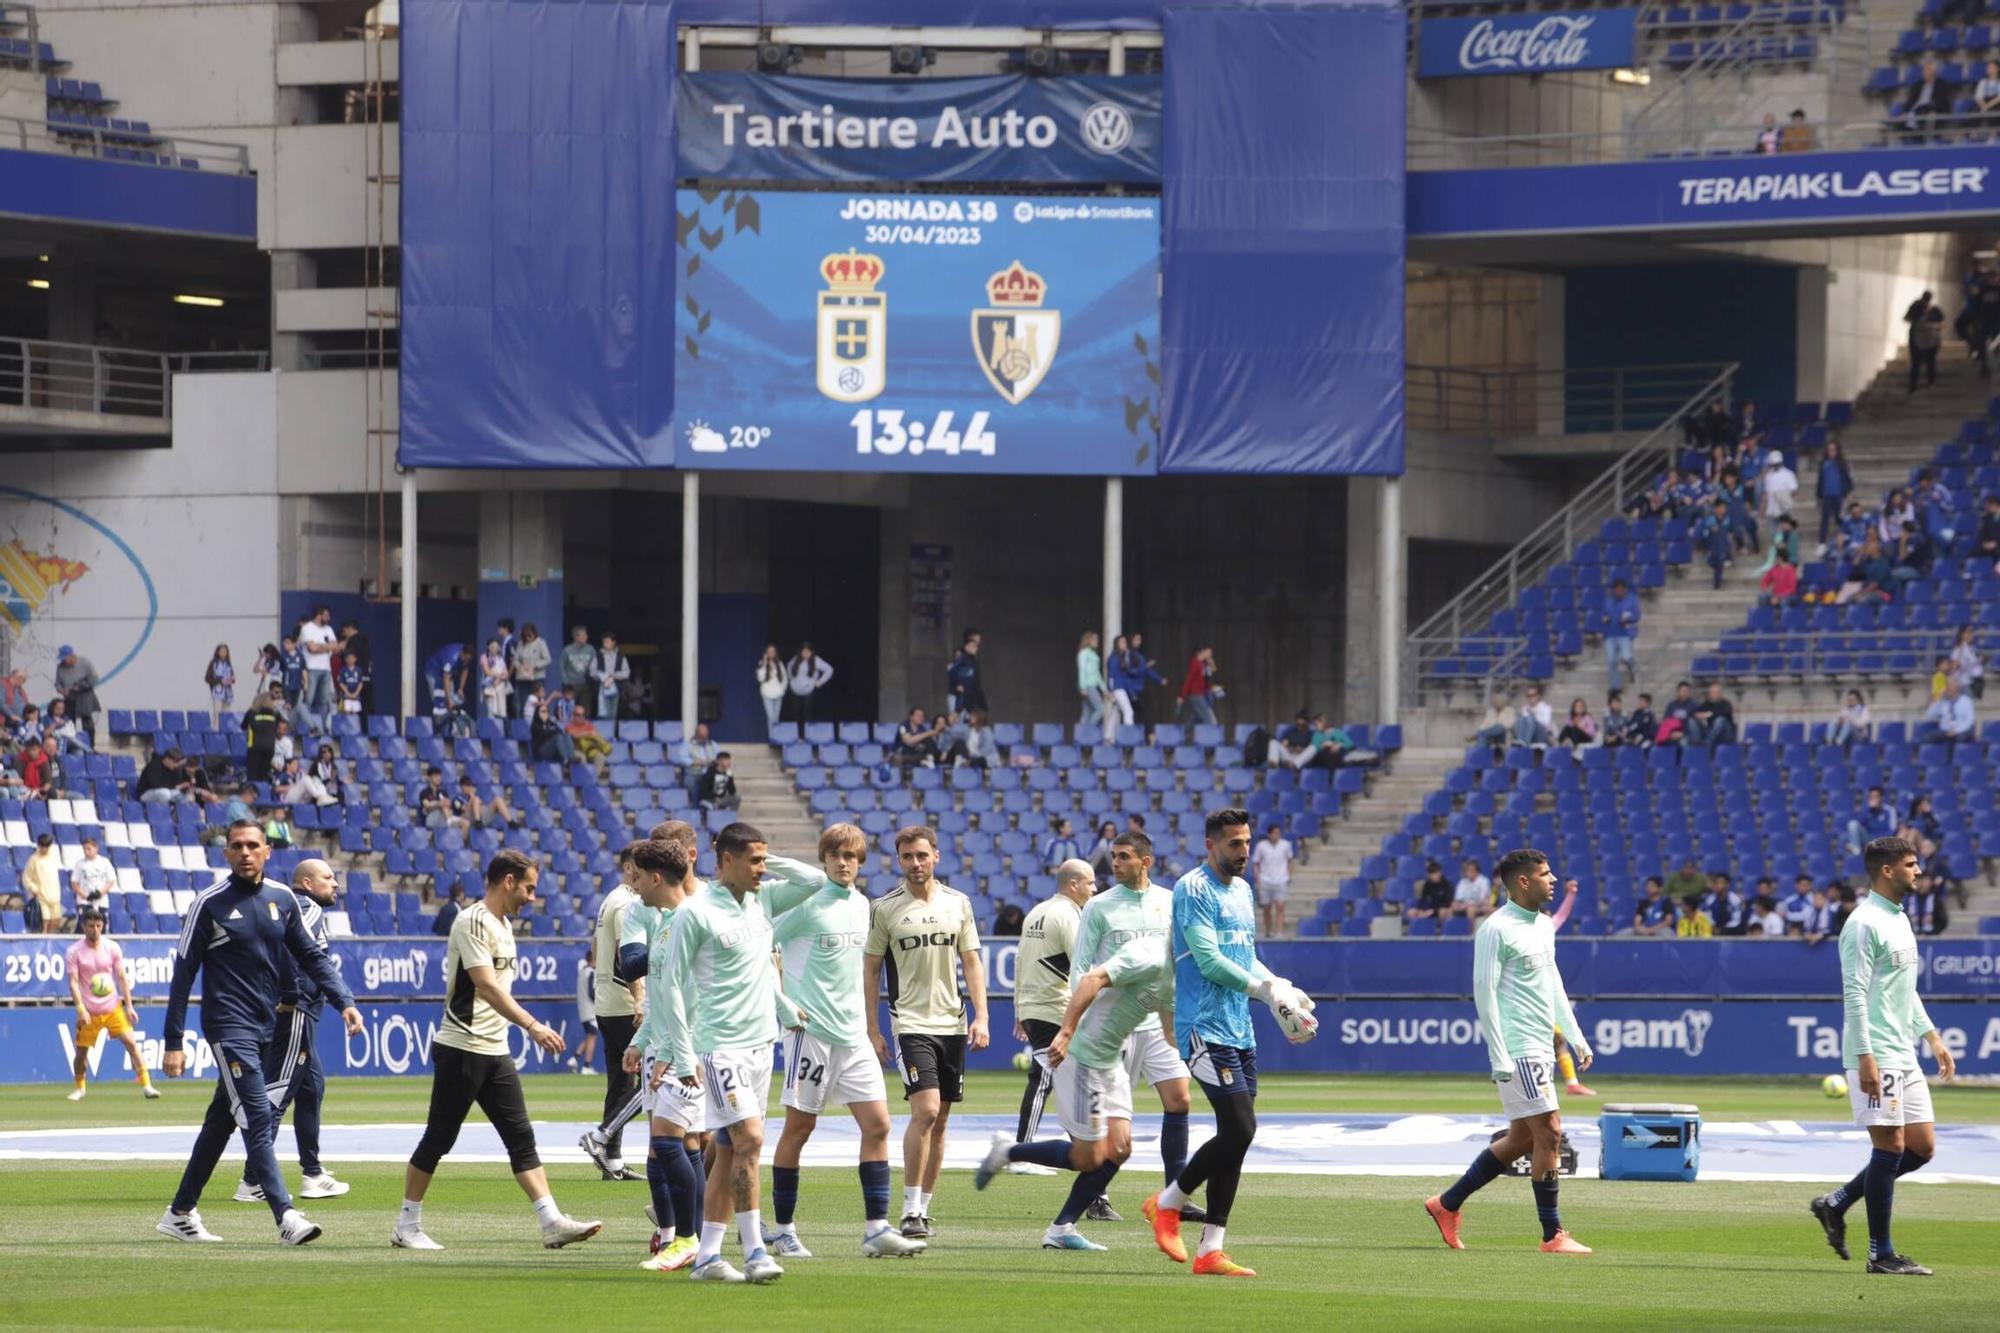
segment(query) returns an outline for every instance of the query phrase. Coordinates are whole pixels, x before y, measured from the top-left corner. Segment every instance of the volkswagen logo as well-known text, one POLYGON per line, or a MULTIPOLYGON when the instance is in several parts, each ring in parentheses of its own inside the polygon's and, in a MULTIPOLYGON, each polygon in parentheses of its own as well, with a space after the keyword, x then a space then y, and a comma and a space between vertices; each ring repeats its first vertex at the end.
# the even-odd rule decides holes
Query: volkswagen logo
POLYGON ((1133 129, 1129 114, 1121 107, 1105 101, 1090 106, 1080 118, 1080 127, 1085 147, 1103 156, 1118 153, 1128 146, 1133 136, 1133 129))

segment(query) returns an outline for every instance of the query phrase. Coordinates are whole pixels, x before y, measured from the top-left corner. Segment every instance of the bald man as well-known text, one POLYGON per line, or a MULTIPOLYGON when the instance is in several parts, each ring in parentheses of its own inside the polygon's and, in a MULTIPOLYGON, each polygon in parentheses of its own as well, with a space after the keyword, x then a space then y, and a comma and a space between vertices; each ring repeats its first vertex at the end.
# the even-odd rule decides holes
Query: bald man
MULTIPOLYGON (((1082 909, 1095 892, 1095 873, 1087 861, 1071 858, 1056 867, 1056 893, 1032 909, 1023 923, 1015 968, 1014 1037, 1028 1043, 1034 1053, 1018 1116, 1016 1142, 1027 1142, 1036 1135, 1043 1110, 1053 1086, 1044 1053, 1060 1027, 1071 996, 1071 965, 1082 909)), ((1017 1174, 1040 1173, 1047 1169, 1019 1163, 1010 1168, 1017 1174)))
MULTIPOLYGON (((318 1199, 344 1195, 351 1187, 325 1171, 319 1156, 320 1114, 325 1080, 316 1053, 316 1033, 324 997, 311 979, 298 973, 287 958, 281 987, 276 1030, 264 1074, 276 1121, 282 1119, 287 1106, 295 1106, 294 1131, 303 1178, 299 1198, 318 1199)), ((297 865, 292 886, 299 903, 302 924, 323 949, 331 951, 324 911, 334 904, 340 887, 334 869, 322 859, 308 859, 297 865)), ((233 1197, 236 1202, 263 1202, 263 1190, 245 1176, 233 1197)))

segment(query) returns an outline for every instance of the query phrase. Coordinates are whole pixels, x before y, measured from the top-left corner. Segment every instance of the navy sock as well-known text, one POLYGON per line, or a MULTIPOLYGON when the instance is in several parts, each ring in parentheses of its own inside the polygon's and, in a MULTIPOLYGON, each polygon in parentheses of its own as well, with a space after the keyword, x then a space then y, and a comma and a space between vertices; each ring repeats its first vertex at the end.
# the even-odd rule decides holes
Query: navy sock
POLYGON ((800 1172, 798 1167, 787 1168, 773 1165, 773 1203, 776 1222, 782 1227, 793 1223, 798 1194, 800 1172))
POLYGON ((888 1161, 862 1161, 858 1167, 864 1201, 865 1220, 871 1222, 888 1220, 891 1192, 891 1171, 888 1161))
POLYGON ((1863 1197, 1867 1169, 1865 1167, 1849 1181, 1835 1189, 1827 1196, 1836 1212, 1843 1215, 1857 1201, 1863 1197))
POLYGON ((1170 1184, 1177 1179, 1186 1162, 1189 1131, 1189 1112, 1164 1112, 1160 1137, 1160 1150, 1164 1168, 1166 1182, 1170 1184))
POLYGON ((1561 1228, 1558 1207, 1559 1178, 1553 1171, 1546 1179, 1536 1178, 1532 1182, 1537 1213, 1542 1227, 1544 1241, 1553 1240, 1561 1228))
POLYGON ((668 1159, 681 1157, 680 1145, 675 1139, 663 1137, 652 1137, 646 1163, 646 1178, 659 1228, 678 1230, 676 1205, 672 1195, 668 1159))
POLYGON ((1870 1239, 1869 1253, 1871 1260, 1894 1252, 1890 1229, 1895 1180, 1898 1174, 1903 1154, 1878 1149, 1872 1152, 1869 1166, 1865 1172, 1864 1199, 1870 1239))
POLYGON ((1931 1159, 1927 1156, 1921 1156, 1907 1149, 1902 1153, 1899 1163, 1897 1173, 1898 1178, 1902 1177, 1922 1168, 1931 1159))
POLYGON ((703 1202, 705 1175, 700 1150, 688 1148, 684 1139, 678 1141, 678 1151, 669 1155, 667 1159, 669 1174, 676 1192, 676 1217, 687 1219, 688 1234, 698 1236, 700 1224, 704 1217, 703 1202))
POLYGON ((1060 1170, 1071 1170, 1070 1145, 1067 1140, 1039 1140, 1014 1145, 1009 1151, 1008 1160, 1014 1162, 1026 1162, 1060 1170))
POLYGON ((1482 1149, 1462 1176, 1441 1195, 1441 1203, 1449 1211, 1458 1211, 1469 1196, 1503 1173, 1505 1165, 1488 1149, 1482 1149))
POLYGON ((1054 1219, 1057 1225, 1073 1225, 1082 1215, 1092 1201, 1104 1194, 1119 1169, 1119 1163, 1109 1161, 1091 1171, 1080 1173, 1074 1181, 1067 1200, 1054 1219))

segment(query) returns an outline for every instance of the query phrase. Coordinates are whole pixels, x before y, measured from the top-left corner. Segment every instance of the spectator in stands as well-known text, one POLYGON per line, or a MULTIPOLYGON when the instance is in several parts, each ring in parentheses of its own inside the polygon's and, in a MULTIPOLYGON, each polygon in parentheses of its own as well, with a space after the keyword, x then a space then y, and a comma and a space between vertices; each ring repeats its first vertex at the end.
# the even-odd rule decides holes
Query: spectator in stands
POLYGON ((244 714, 243 724, 246 735, 246 775, 254 782, 269 781, 277 742, 278 730, 283 721, 273 697, 279 688, 275 685, 258 693, 244 714))
POLYGON ((1806 914, 1803 926, 1803 934, 1808 947, 1815 946, 1838 931, 1836 900, 1837 886, 1829 886, 1813 890, 1810 911, 1806 914))
POLYGON ((1066 860, 1081 859, 1081 847, 1073 832, 1071 819, 1061 818, 1057 822, 1054 832, 1043 844, 1041 858, 1045 869, 1052 874, 1066 860))
POLYGON ((1936 658, 1930 682, 1930 700, 1934 702, 1943 696, 1948 685, 1956 674, 1956 665, 1950 655, 1946 654, 1936 658))
POLYGON ((276 644, 267 643, 261 648, 253 669, 255 680, 255 694, 262 694, 273 688, 281 688, 282 676, 282 659, 280 649, 276 644))
POLYGON ((1652 747, 1660 724, 1652 706, 1653 701, 1650 693, 1641 692, 1638 697, 1638 705, 1627 718, 1621 743, 1645 749, 1652 747))
POLYGON ((1976 737, 1973 700, 1964 692, 1957 679, 1952 679, 1943 695, 1925 710, 1914 737, 1918 743, 1940 742, 1951 743, 1970 741, 1976 737))
POLYGON ((1896 825, 1894 811, 1886 804, 1884 789, 1873 785, 1866 794, 1864 807, 1849 823, 1847 833, 1847 846, 1851 855, 1860 856, 1867 842, 1880 838, 1893 836, 1896 825))
POLYGON ((1676 686, 1675 694, 1666 707, 1654 738, 1656 743, 1663 744, 1676 741, 1682 738, 1698 705, 1689 682, 1683 679, 1676 686))
POLYGON ((189 785, 184 770, 184 757, 180 747, 171 747, 163 752, 156 752, 140 773, 136 787, 137 798, 142 802, 154 804, 183 803, 192 799, 188 792, 189 785))
POLYGON ((758 693, 767 721, 767 736, 779 723, 787 690, 787 678, 783 661, 775 643, 768 643, 754 670, 758 693))
POLYGON ((1773 155, 1779 151, 1781 136, 1774 113, 1766 112, 1763 117, 1762 125, 1757 135, 1753 151, 1756 155, 1773 155))
POLYGON ((1720 745, 1736 743, 1738 735, 1732 703, 1724 697, 1721 682, 1712 681, 1708 684, 1706 694, 1690 715, 1686 730, 1687 743, 1704 746, 1712 751, 1720 745))
POLYGON ((526 700, 531 691, 538 693, 546 682, 552 659, 548 643, 540 636, 537 624, 525 621, 511 660, 511 669, 514 688, 513 700, 517 716, 526 717, 526 700))
POLYGON ((1885 548, 1893 547, 1902 535, 1906 524, 1915 520, 1915 510, 1905 489, 1897 488, 1889 492, 1876 520, 1877 535, 1885 548))
POLYGON ((1605 599, 1603 609, 1604 623, 1603 638, 1608 680, 1614 687, 1618 682, 1618 670, 1621 662, 1631 682, 1636 683, 1635 640, 1641 617, 1640 599, 1623 578, 1615 578, 1605 599))
POLYGON ((1845 605, 1858 599, 1865 601, 1891 601, 1889 586, 1893 582, 1891 560, 1872 528, 1852 557, 1835 597, 1836 604, 1845 605))
POLYGON ((1760 578, 1776 565, 1780 551, 1787 555, 1793 565, 1798 566, 1802 564, 1802 545, 1796 520, 1787 513, 1778 519, 1773 528, 1772 539, 1765 562, 1756 572, 1760 578))
POLYGON ((741 799, 731 772, 732 758, 726 750, 717 754, 713 762, 701 775, 697 793, 697 800, 701 807, 708 810, 735 810, 740 807, 741 799))
POLYGON ((1989 374, 1988 349, 2000 332, 2000 272, 1991 267, 1986 267, 1981 270, 1972 298, 1975 314, 1974 323, 1977 355, 1982 377, 1989 374))
POLYGON ((443 782, 442 770, 434 765, 426 768, 424 784, 418 790, 416 803, 419 822, 429 829, 440 830, 450 826, 453 814, 452 799, 443 782))
POLYGON ((1531 684, 1527 688, 1525 701, 1513 730, 1513 739, 1520 744, 1533 747, 1545 747, 1554 740, 1552 706, 1545 700, 1540 686, 1531 684))
POLYGON ((1934 552, 1929 538, 1913 518, 1903 523, 1901 533, 1895 544, 1892 556, 1891 578, 1897 584, 1906 584, 1922 579, 1928 572, 1934 560, 1934 552))
POLYGON ((28 707, 26 686, 27 674, 24 668, 16 667, 0 679, 0 725, 9 725, 19 719, 23 710, 28 707))
POLYGON ((1677 900, 1690 896, 1698 896, 1706 886, 1706 880, 1698 870, 1695 858, 1691 855, 1685 855, 1676 869, 1669 874, 1664 883, 1665 893, 1671 899, 1677 900))
POLYGON ((1995 561, 1995 571, 2000 573, 2000 495, 1989 494, 1984 497, 1973 553, 1981 558, 1995 561))
POLYGON ((298 642, 304 657, 304 682, 297 712, 309 734, 324 734, 328 728, 335 705, 333 678, 337 635, 331 625, 331 610, 323 605, 315 608, 310 619, 300 626, 298 642))
POLYGON ((1778 607, 1789 605, 1796 594, 1799 580, 1799 572, 1790 555, 1779 548, 1776 562, 1765 571, 1759 582, 1762 604, 1778 607))
POLYGON ((991 932, 994 936, 1006 938, 1016 938, 1020 936, 1024 923, 1024 916, 1018 905, 1010 902, 1003 904, 997 911, 991 932))
POLYGON ((554 762, 567 765, 574 759, 575 749, 567 730, 578 711, 575 687, 565 683, 546 703, 530 723, 530 744, 534 759, 541 762, 554 762))
POLYGON ((505 719, 509 711, 509 701, 513 692, 510 672, 500 638, 489 638, 478 662, 482 718, 505 719))
POLYGON ((1726 498, 1718 497, 1712 501, 1709 512, 1702 517, 1694 531, 1695 543, 1705 552, 1706 561, 1712 572, 1712 588, 1719 590, 1722 585, 1724 571, 1733 558, 1733 527, 1730 516, 1730 504, 1726 498))
POLYGON ((1829 439, 1820 461, 1816 482, 1820 519, 1818 541, 1822 547, 1827 543, 1830 530, 1834 527, 1843 503, 1854 490, 1854 481, 1846 460, 1843 447, 1838 440, 1829 439))
POLYGON ((306 658, 295 636, 283 636, 278 651, 278 673, 280 687, 289 712, 299 707, 303 694, 307 665, 306 658))
POLYGON ((1472 740, 1477 743, 1486 744, 1497 748, 1504 745, 1516 726, 1517 714, 1510 695, 1505 693, 1496 693, 1490 701, 1472 740))
POLYGON ((1104 721, 1107 692, 1098 645, 1100 636, 1094 631, 1087 631, 1082 634, 1075 657, 1076 688, 1081 702, 1079 728, 1100 725, 1104 721))
POLYGON ((1714 899, 1716 904, 1714 921, 1716 934, 1726 936, 1744 936, 1752 928, 1752 907, 1750 899, 1732 884, 1728 876, 1724 874, 1712 877, 1714 899))
POLYGON ((1773 448, 1765 454, 1765 465, 1757 478, 1757 487, 1761 497, 1760 510, 1763 517, 1774 521, 1789 517, 1799 485, 1795 472, 1786 464, 1784 454, 1773 448))
POLYGON ((1814 135, 1803 109, 1795 109, 1790 114, 1781 138, 1779 151, 1783 153, 1797 153, 1813 151, 1815 144, 1814 135))
POLYGON ((448 938, 453 924, 467 902, 466 890, 461 879, 455 877, 450 883, 448 899, 441 905, 432 925, 432 935, 442 938, 448 938))
POLYGON ((1490 879, 1482 873, 1476 860, 1468 859, 1462 862, 1461 878, 1454 887, 1451 909, 1454 914, 1463 916, 1475 925, 1494 910, 1494 898, 1490 879))
POLYGON ((293 790, 285 795, 286 803, 296 805, 308 801, 321 806, 337 804, 341 801, 342 788, 337 761, 330 745, 322 744, 314 758, 305 765, 293 790))
POLYGON ((720 746, 712 737, 711 731, 707 723, 698 721, 692 735, 678 747, 677 759, 688 772, 690 785, 701 770, 705 769, 713 764, 720 752, 720 746))
POLYGON ((1844 746, 1872 740, 1873 724, 1868 705, 1858 689, 1848 689, 1844 703, 1832 727, 1830 737, 1833 743, 1844 746))
POLYGON ((1452 915, 1455 892, 1454 886, 1444 878, 1441 864, 1434 859, 1427 861, 1424 878, 1418 882, 1416 898, 1407 915, 1412 921, 1425 920, 1441 924, 1444 919, 1452 915))
POLYGON ((895 753, 896 764, 905 772, 917 767, 931 767, 936 765, 940 756, 939 738, 945 729, 944 722, 929 723, 923 708, 912 708, 898 732, 895 753))
POLYGON ((570 642, 563 647, 558 658, 558 671, 561 685, 572 687, 575 692, 574 697, 587 714, 592 712, 594 683, 591 671, 596 652, 590 642, 587 626, 577 625, 572 627, 570 642))
POLYGON ((1911 502, 1917 522, 1938 547, 1948 548, 1956 536, 1955 521, 1956 502, 1951 490, 1937 476, 1933 469, 1925 468, 1919 474, 1911 502))
POLYGON ((1732 466, 1724 469, 1717 490, 1718 497, 1728 502, 1728 515, 1735 547, 1745 553, 1753 553, 1760 543, 1757 522, 1759 506, 1752 482, 1740 468, 1732 466))
POLYGON ((233 710, 235 672, 228 645, 222 642, 214 647, 211 659, 204 672, 204 681, 210 699, 211 728, 219 728, 223 711, 233 710))
POLYGON ((1802 937, 1814 911, 1814 891, 1810 875, 1800 873, 1796 878, 1793 891, 1778 903, 1778 909, 1788 933, 1802 937))
POLYGON ((1973 625, 1965 624, 1957 629, 1950 657, 1957 677, 1965 691, 1975 700, 1983 699, 1983 685, 1984 667, 1983 658, 1976 640, 1973 625))
POLYGON ((1112 879, 1113 843, 1118 834, 1115 821, 1106 818, 1100 823, 1096 840, 1083 859, 1089 862, 1099 885, 1108 885, 1112 879))
POLYGON ((42 735, 56 739, 62 755, 83 755, 91 752, 90 738, 77 725, 68 713, 67 701, 61 698, 55 698, 50 701, 48 711, 43 723, 42 735))
POLYGON ((1979 127, 1985 130, 1989 143, 1996 128, 2000 128, 2000 61, 1990 59, 1985 62, 1983 75, 1975 84, 1972 97, 1979 127))
POLYGON ((291 847, 294 841, 294 831, 287 812, 283 807, 273 807, 268 810, 260 812, 267 841, 273 849, 282 850, 291 847))
POLYGON ((462 775, 459 781, 459 790, 453 804, 455 822, 461 822, 468 830, 481 827, 506 828, 517 826, 520 818, 497 789, 491 797, 481 797, 474 780, 470 775, 462 775))
POLYGON ((64 919, 61 891, 61 863, 52 833, 44 832, 37 836, 34 850, 19 871, 25 915, 31 933, 54 934, 61 929, 64 919))
POLYGON ((290 724, 281 718, 275 726, 275 738, 273 742, 272 763, 274 769, 295 759, 298 753, 296 738, 292 734, 290 724))
POLYGON ((834 671, 830 664, 816 653, 811 642, 803 642, 798 652, 787 665, 790 693, 796 720, 802 724, 812 720, 814 696, 831 681, 834 671))
POLYGON ((368 675, 357 653, 349 649, 342 656, 342 665, 335 676, 338 705, 342 714, 357 717, 365 712, 368 675))
POLYGON ((373 714, 372 677, 373 658, 371 641, 355 621, 349 620, 340 625, 336 659, 344 661, 347 654, 352 653, 361 673, 361 712, 373 714))
POLYGON ((1905 112, 1904 126, 1915 142, 1926 142, 1932 135, 1936 117, 1950 115, 1953 104, 1953 87, 1943 80, 1936 58, 1927 54, 1921 63, 1918 81, 1910 88, 1910 99, 1905 112))
POLYGON ((1907 342, 1910 359, 1907 392, 1914 395, 1918 387, 1920 374, 1926 374, 1925 384, 1933 388, 1936 383, 1938 354, 1943 340, 1944 312, 1934 303, 1932 291, 1926 290, 1907 308, 1903 318, 1908 327, 1907 342))
POLYGON ((596 764, 610 753, 611 745, 597 730, 593 721, 578 707, 566 729, 576 758, 588 764, 596 764))
POLYGON ((1912 801, 1905 823, 1906 832, 1899 830, 1899 834, 1914 844, 1924 840, 1934 844, 1942 840, 1944 833, 1941 820, 1935 810, 1932 798, 1927 794, 1919 793, 1912 801))
POLYGON ((102 908, 108 905, 108 896, 117 886, 117 871, 110 861, 100 854, 100 844, 95 836, 85 834, 81 840, 81 857, 70 870, 70 882, 72 897, 79 908, 88 905, 102 908))
POLYGON ((1901 905, 1914 934, 1920 936, 1940 934, 1948 916, 1931 875, 1921 872, 1914 881, 1911 893, 1905 897, 1901 905))
POLYGON ((1787 929, 1786 920, 1779 910, 1775 899, 1768 896, 1758 896, 1751 905, 1752 922, 1758 937, 1774 939, 1785 937, 1787 929))
POLYGON ((57 695, 65 700, 70 715, 95 744, 95 719, 100 710, 100 704, 96 691, 98 676, 92 663, 79 655, 72 646, 64 645, 58 649, 58 663, 54 678, 57 695))
POLYGON ((238 787, 224 804, 223 818, 229 823, 251 819, 253 808, 257 793, 255 787, 247 784, 238 787))
POLYGON ((439 730, 445 736, 470 735, 470 719, 479 685, 478 667, 470 644, 459 644, 455 655, 444 667, 441 679, 444 711, 439 730))
POLYGON ((953 725, 960 729, 948 747, 944 756, 946 763, 985 770, 998 759, 998 749, 994 731, 984 710, 976 710, 970 714, 954 716, 953 725))
POLYGON ((1591 713, 1585 699, 1580 697, 1573 699, 1563 728, 1557 738, 1557 743, 1573 750, 1592 747, 1598 743, 1599 730, 1598 721, 1591 713))
POLYGON ((1264 837, 1253 846, 1250 865, 1263 934, 1272 938, 1281 937, 1286 931, 1286 908, 1291 867, 1296 855, 1294 844, 1283 836, 1281 824, 1274 821, 1267 825, 1264 837))
POLYGON ((1214 725, 1218 722, 1213 703, 1223 696, 1223 688, 1215 682, 1216 668, 1212 646, 1203 643, 1190 658, 1179 695, 1180 721, 1185 724, 1214 725))
POLYGON ((1343 728, 1332 725, 1324 711, 1313 715, 1311 743, 1317 758, 1324 761, 1316 766, 1337 768, 1345 764, 1367 765, 1378 762, 1381 757, 1378 751, 1358 747, 1352 735, 1343 728))
POLYGON ((1128 669, 1136 669, 1140 675, 1140 689, 1132 697, 1135 725, 1150 726, 1153 721, 1151 694, 1145 687, 1148 682, 1166 687, 1168 681, 1157 669, 1156 660, 1146 655, 1143 632, 1134 631, 1129 634, 1130 650, 1135 660, 1135 664, 1128 664, 1128 669))
POLYGON ((595 717, 601 720, 615 720, 622 713, 633 713, 625 697, 630 689, 631 667, 629 658, 623 653, 617 636, 608 631, 601 638, 600 645, 592 660, 590 675, 595 686, 596 702, 595 717))
POLYGON ((1670 936, 1675 930, 1675 916, 1672 902, 1665 893, 1661 879, 1655 876, 1646 879, 1644 895, 1635 906, 1632 928, 1634 934, 1646 937, 1670 936))
POLYGON ((988 707, 980 672, 979 654, 984 641, 980 630, 969 628, 963 634, 961 644, 947 668, 949 711, 967 715, 988 707))
POLYGON ((1674 933, 1681 938, 1710 938, 1714 933, 1713 921, 1709 913, 1702 908, 1698 898, 1689 897, 1679 901, 1676 907, 1674 933))

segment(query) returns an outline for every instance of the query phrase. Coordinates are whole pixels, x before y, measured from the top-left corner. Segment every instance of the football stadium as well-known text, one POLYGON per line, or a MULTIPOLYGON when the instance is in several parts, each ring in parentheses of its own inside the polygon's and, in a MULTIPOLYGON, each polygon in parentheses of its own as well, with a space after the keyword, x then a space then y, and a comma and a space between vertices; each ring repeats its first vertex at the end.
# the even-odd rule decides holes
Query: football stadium
POLYGON ((2000 714, 1983 703, 2000 636, 2000 8, 1996 0, 758 0, 0 0, 0 1265, 0 1327, 28 1329, 879 1329, 922 1309, 946 1329, 1083 1328, 1993 1328, 2000 1277, 2000 714))

